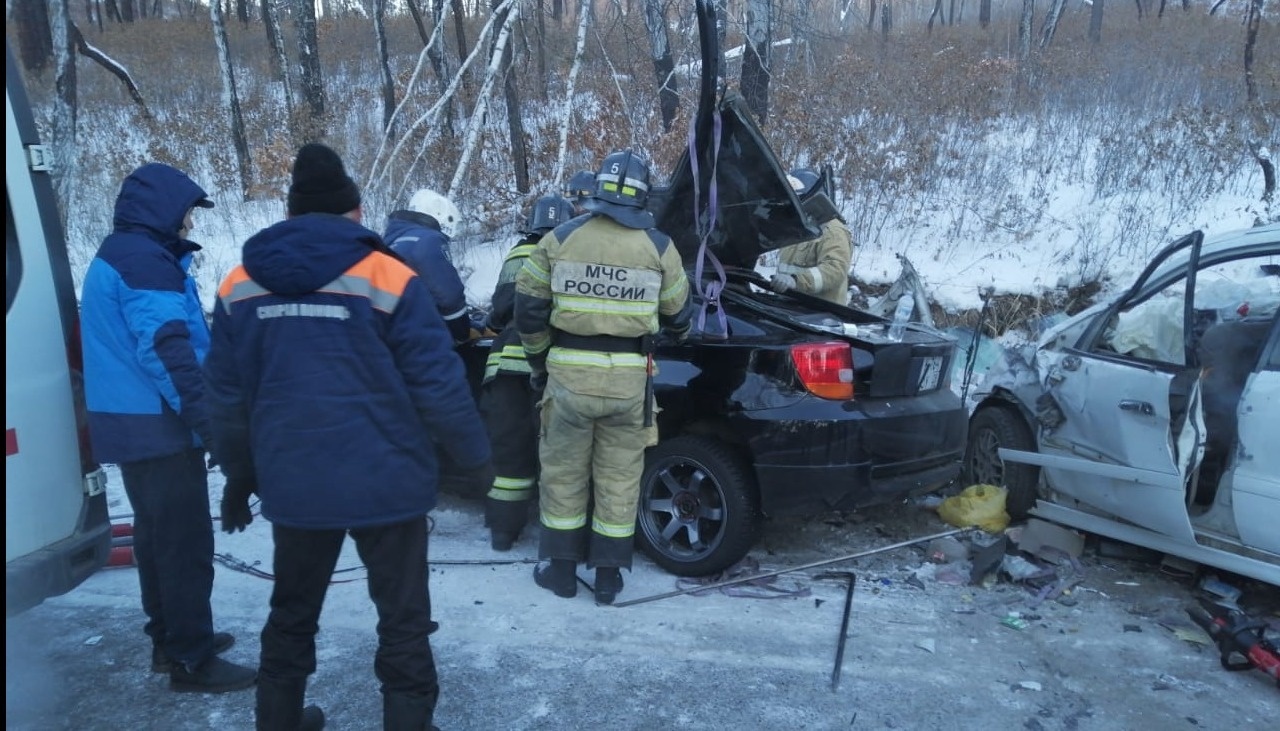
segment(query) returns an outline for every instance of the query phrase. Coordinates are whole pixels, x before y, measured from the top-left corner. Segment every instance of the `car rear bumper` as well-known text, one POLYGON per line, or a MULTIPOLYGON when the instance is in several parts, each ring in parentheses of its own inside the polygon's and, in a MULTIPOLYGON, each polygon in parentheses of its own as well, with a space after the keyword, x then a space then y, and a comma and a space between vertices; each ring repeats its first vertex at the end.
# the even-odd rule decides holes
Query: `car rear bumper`
POLYGON ((69 592, 106 564, 111 547, 111 526, 109 521, 105 494, 98 494, 88 498, 84 503, 77 530, 66 538, 8 562, 6 568, 6 594, 7 616, 12 616, 39 604, 47 598, 69 592))
POLYGON ((858 507, 885 503, 937 489, 956 477, 961 467, 967 431, 967 414, 953 393, 945 391, 922 397, 893 399, 857 404, 809 400, 793 406, 752 413, 735 427, 746 435, 760 489, 762 510, 771 515, 858 507), (826 418, 813 412, 826 410, 826 418))

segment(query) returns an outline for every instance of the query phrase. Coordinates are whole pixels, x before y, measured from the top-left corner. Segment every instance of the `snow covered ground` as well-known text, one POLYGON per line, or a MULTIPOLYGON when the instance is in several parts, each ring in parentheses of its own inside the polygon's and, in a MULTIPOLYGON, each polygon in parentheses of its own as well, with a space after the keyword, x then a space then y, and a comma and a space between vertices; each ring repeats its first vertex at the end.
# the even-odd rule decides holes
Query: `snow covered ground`
MULTIPOLYGON (((445 731, 545 729, 962 729, 1101 730, 1266 728, 1280 713, 1280 697, 1262 674, 1224 672, 1211 648, 1179 639, 1173 629, 1189 630, 1190 583, 1163 575, 1153 566, 1085 554, 1085 581, 1063 600, 1032 607, 1029 591, 1005 582, 985 588, 945 584, 921 548, 903 549, 829 567, 858 574, 839 688, 830 688, 845 597, 843 581, 816 578, 823 568, 778 577, 775 587, 796 593, 768 599, 712 594, 682 596, 625 607, 596 607, 585 590, 569 601, 535 587, 530 574, 535 542, 524 537, 509 555, 489 550, 479 504, 446 496, 433 517, 431 591, 440 631, 432 637, 443 688, 436 721, 445 731), (1000 624, 1010 612, 1019 612, 1029 626, 1019 631, 1000 624)), ((152 675, 133 568, 104 569, 76 590, 7 621, 6 727, 18 731, 73 729, 201 730, 252 729, 252 691, 216 696, 171 694, 163 677, 152 675)), ((372 665, 375 617, 355 552, 348 544, 327 599, 318 640, 319 667, 308 698, 324 707, 332 729, 378 729, 382 718, 372 665)), ((802 565, 947 530, 933 513, 904 504, 855 513, 771 521, 752 557, 763 570, 802 565)), ((227 658, 254 664, 271 582, 218 565, 214 591, 215 623, 238 638, 227 658)), ((217 551, 270 572, 269 524, 257 519, 244 534, 217 534, 217 551)), ((620 601, 676 590, 677 580, 640 557, 620 601)), ((1273 614, 1280 606, 1280 591, 1241 582, 1247 603, 1273 614)), ((130 511, 113 473, 111 514, 124 517, 130 511)), ((215 509, 222 479, 213 472, 209 503, 215 509)))

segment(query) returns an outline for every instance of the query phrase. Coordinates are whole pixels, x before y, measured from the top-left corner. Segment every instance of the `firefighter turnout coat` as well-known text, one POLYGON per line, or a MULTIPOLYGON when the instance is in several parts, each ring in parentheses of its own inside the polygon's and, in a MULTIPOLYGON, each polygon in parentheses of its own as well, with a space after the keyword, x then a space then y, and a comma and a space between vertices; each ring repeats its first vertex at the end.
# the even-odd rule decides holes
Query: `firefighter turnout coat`
POLYGON ((848 299, 848 279, 852 253, 851 233, 839 219, 833 219, 821 225, 821 236, 813 240, 786 247, 780 250, 777 272, 794 276, 798 290, 841 305, 846 304, 848 299))

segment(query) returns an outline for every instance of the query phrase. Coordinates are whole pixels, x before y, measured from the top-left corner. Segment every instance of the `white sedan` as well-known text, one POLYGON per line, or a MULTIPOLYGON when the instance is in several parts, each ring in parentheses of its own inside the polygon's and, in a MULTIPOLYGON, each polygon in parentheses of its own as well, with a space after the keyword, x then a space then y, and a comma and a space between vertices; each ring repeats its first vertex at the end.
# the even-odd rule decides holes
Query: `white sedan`
POLYGON ((1126 293, 1082 312, 1045 332, 1033 349, 979 384, 965 464, 969 480, 1007 486, 1011 514, 1030 513, 1070 526, 1280 585, 1280 225, 1275 224, 1213 237, 1195 231, 1163 249, 1126 293))

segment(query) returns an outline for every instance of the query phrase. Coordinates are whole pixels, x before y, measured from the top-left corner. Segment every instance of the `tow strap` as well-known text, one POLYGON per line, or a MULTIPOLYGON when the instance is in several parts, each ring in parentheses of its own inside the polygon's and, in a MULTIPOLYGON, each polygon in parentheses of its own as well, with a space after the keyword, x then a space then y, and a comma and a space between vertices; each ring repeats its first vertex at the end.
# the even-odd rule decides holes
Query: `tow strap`
POLYGON ((718 201, 717 180, 718 155, 721 139, 721 115, 718 108, 713 111, 712 153, 708 195, 708 205, 705 218, 702 214, 700 201, 701 197, 696 134, 696 124, 690 124, 688 140, 689 159, 693 180, 694 207, 695 223, 699 233, 700 243, 695 270, 695 289, 702 300, 696 326, 698 332, 707 337, 718 339, 728 339, 727 318, 719 300, 727 282, 727 276, 723 266, 709 247, 709 240, 717 220, 718 201), (712 332, 706 329, 707 315, 709 307, 714 307, 719 329, 712 332), (704 262, 709 260, 716 273, 717 280, 704 283, 704 262))

